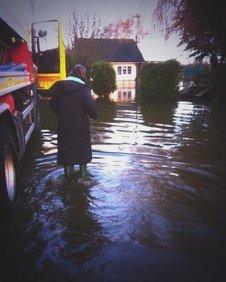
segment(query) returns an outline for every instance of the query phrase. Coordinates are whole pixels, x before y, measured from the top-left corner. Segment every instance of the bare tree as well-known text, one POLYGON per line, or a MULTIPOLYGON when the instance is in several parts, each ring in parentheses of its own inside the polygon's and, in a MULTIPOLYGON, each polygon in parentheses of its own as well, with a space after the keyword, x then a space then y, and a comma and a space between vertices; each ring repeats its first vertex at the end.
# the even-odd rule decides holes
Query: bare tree
POLYGON ((148 30, 145 30, 143 25, 142 18, 140 14, 136 14, 121 20, 116 21, 109 24, 103 24, 101 18, 95 15, 95 14, 91 17, 87 15, 79 16, 73 9, 71 18, 68 20, 66 30, 67 44, 69 48, 73 48, 75 38, 98 38, 135 39, 140 40, 144 38, 144 37, 148 35, 148 30))
POLYGON ((86 14, 81 16, 78 15, 75 10, 74 11, 73 9, 71 18, 67 21, 66 32, 67 44, 69 48, 73 48, 74 46, 74 42, 76 38, 109 38, 109 36, 107 26, 102 23, 101 18, 95 15, 95 14, 91 17, 86 14))
POLYGON ((107 35, 111 38, 124 39, 132 39, 136 38, 138 41, 142 39, 146 36, 148 35, 148 31, 144 29, 142 18, 140 14, 136 14, 123 20, 120 20, 114 23, 111 23, 107 26, 106 31, 107 35))

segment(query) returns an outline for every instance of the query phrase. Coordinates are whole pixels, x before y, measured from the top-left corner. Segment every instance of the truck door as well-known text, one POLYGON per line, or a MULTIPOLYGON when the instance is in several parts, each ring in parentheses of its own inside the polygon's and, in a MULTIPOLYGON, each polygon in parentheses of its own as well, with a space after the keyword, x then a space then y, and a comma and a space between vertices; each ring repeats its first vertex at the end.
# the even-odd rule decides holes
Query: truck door
POLYGON ((63 43, 63 37, 61 25, 59 20, 50 20, 46 21, 36 22, 32 24, 32 48, 33 60, 37 68, 37 85, 39 90, 46 90, 50 88, 55 81, 63 79, 66 77, 65 58, 65 49, 63 43))

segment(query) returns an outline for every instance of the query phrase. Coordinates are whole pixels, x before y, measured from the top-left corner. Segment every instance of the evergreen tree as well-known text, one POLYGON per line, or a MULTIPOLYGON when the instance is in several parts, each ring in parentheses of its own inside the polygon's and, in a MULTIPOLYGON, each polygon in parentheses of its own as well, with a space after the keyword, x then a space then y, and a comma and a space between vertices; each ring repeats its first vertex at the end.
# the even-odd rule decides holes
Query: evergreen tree
POLYGON ((153 100, 162 101, 166 101, 175 98, 178 92, 178 85, 179 75, 181 71, 180 64, 175 60, 169 60, 169 61, 158 63, 148 63, 142 68, 141 75, 141 89, 143 98, 147 98, 153 100))
POLYGON ((114 91, 116 90, 116 75, 114 70, 111 64, 107 62, 99 61, 91 65, 90 77, 91 79, 91 86, 94 92, 101 98, 106 98, 108 99, 110 94, 114 91))

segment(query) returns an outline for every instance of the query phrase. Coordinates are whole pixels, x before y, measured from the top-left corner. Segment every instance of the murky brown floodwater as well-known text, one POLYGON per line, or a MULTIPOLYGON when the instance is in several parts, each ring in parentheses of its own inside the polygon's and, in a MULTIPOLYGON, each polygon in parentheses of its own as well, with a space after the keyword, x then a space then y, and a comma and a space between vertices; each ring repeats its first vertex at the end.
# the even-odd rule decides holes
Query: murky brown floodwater
POLYGON ((100 116, 98 121, 92 123, 93 161, 89 165, 90 183, 70 185, 63 182, 62 177, 63 170, 56 162, 56 147, 57 141, 55 116, 49 111, 47 101, 41 101, 41 113, 42 129, 41 136, 33 139, 22 166, 21 193, 16 206, 16 218, 12 226, 1 233, 1 281, 162 281, 226 281, 226 120, 226 107, 222 105, 212 106, 188 102, 179 102, 174 104, 134 103, 111 103, 99 105, 100 116))

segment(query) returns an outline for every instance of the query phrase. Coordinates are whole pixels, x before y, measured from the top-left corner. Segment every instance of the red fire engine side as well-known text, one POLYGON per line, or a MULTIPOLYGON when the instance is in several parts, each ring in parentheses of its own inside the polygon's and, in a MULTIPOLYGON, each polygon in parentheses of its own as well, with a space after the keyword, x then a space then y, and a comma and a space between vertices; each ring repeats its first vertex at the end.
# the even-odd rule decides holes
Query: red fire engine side
POLYGON ((35 67, 33 63, 32 56, 27 44, 9 25, 0 18, 0 207, 6 206, 12 202, 16 195, 16 191, 17 173, 18 165, 23 156, 30 138, 35 129, 38 127, 38 98, 35 80, 35 67))

